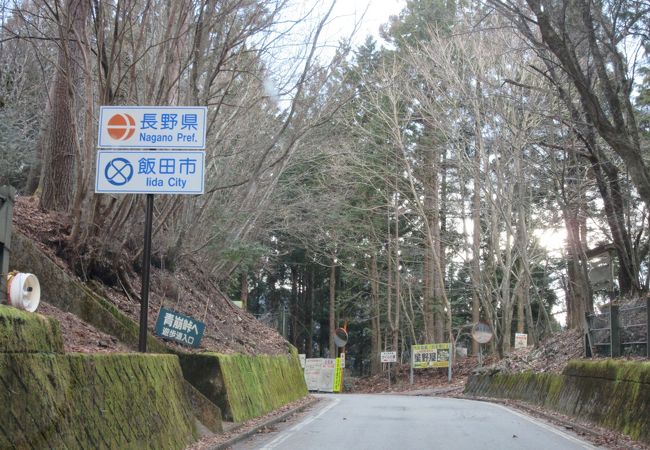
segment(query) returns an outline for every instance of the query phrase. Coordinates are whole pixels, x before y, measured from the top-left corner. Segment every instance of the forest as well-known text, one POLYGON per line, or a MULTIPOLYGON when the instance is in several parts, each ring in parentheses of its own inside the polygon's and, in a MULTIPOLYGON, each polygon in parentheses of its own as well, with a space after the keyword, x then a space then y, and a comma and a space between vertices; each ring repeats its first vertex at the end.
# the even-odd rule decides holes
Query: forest
POLYGON ((530 346, 564 327, 582 330, 587 314, 617 298, 639 298, 649 288, 650 176, 650 2, 631 0, 407 0, 401 12, 382 25, 379 39, 369 36, 362 45, 352 45, 351 36, 342 36, 334 47, 323 38, 336 2, 284 0, 0 0, 0 181, 37 200, 40 209, 66 217, 68 230, 57 251, 82 278, 115 286, 141 271, 145 196, 94 194, 99 106, 108 105, 168 105, 208 107, 205 194, 196 196, 162 195, 155 197, 152 263, 172 274, 201 268, 224 292, 261 320, 275 327, 307 357, 335 355, 334 329, 345 326, 350 336, 346 351, 356 368, 370 374, 380 370, 379 351, 394 351, 404 359, 412 344, 453 342, 475 355, 479 346, 469 338, 472 325, 484 321, 495 334, 488 350, 503 355, 512 350, 515 332, 527 333, 530 346))

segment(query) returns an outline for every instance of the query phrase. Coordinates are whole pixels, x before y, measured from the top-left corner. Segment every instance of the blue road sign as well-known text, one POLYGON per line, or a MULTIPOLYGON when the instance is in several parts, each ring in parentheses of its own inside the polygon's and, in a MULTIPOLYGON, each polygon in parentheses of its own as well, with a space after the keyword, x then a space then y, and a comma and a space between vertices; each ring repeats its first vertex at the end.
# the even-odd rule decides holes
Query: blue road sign
POLYGON ((205 151, 121 151, 99 150, 97 154, 95 193, 121 193, 184 194, 202 194, 204 190, 204 179, 205 151))

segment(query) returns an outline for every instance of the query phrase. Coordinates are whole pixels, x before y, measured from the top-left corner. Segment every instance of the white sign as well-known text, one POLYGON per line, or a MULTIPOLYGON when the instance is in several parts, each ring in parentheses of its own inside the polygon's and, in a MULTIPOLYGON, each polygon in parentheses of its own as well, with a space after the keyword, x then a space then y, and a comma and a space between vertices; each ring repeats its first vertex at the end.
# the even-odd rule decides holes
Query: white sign
POLYGON ((302 369, 305 369, 306 355, 307 354, 299 354, 299 358, 300 364, 302 369))
POLYGON ((142 193, 169 194, 202 194, 204 190, 205 151, 184 151, 180 152, 164 151, 118 151, 100 150, 97 154, 95 193, 129 193, 133 194, 142 193))
POLYGON ((524 348, 528 347, 527 346, 527 334, 523 333, 516 333, 515 336, 515 349, 524 348))
POLYGON ((322 392, 334 392, 335 371, 336 365, 336 359, 330 358, 323 358, 322 361, 322 365, 320 370, 320 374, 319 385, 318 390, 322 392))
POLYGON ((207 107, 155 106, 102 106, 100 110, 98 140, 98 147, 105 148, 140 149, 146 148, 157 149, 205 149, 206 121, 207 107))
POLYGON ((397 352, 393 351, 391 352, 381 352, 381 363, 395 363, 397 360, 397 352))
POLYGON ((308 391, 317 391, 319 388, 320 375, 323 359, 321 358, 310 358, 305 360, 305 365, 304 376, 308 391))
POLYGON ((341 368, 345 368, 345 353, 341 353, 339 357, 340 361, 340 366, 341 368))

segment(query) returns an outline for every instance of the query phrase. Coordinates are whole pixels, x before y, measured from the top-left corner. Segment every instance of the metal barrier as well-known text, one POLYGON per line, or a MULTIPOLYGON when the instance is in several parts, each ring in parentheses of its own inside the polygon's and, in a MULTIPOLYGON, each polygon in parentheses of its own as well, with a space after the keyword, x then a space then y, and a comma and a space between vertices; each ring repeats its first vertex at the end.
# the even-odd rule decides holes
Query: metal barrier
MULTIPOLYGON (((610 316, 609 312, 601 314, 587 314, 588 333, 588 339, 591 345, 590 346, 596 355, 607 355, 611 356, 611 348, 612 350, 611 339, 612 333, 610 316)), ((596 356, 590 354, 590 349, 588 348, 587 356, 596 356)))
POLYGON ((635 355, 650 358, 649 332, 650 328, 650 296, 642 303, 622 306, 614 305, 609 306, 607 311, 601 314, 587 314, 588 334, 587 338, 590 345, 587 349, 587 356, 595 356, 590 354, 592 349, 595 354, 616 357, 623 355, 635 355))
POLYGON ((619 316, 620 334, 620 343, 623 354, 637 354, 642 353, 642 350, 647 348, 648 344, 648 306, 647 305, 641 305, 621 306, 618 312, 619 316))

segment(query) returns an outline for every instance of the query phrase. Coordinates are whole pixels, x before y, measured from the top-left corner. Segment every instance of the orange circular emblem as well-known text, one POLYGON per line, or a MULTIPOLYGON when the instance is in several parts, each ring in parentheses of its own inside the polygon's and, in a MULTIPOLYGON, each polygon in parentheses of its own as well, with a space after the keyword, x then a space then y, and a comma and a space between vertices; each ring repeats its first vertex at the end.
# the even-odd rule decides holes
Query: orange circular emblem
POLYGON ((135 132, 135 121, 133 117, 128 114, 114 114, 108 121, 107 126, 107 130, 110 137, 115 140, 127 140, 132 137, 135 132))

